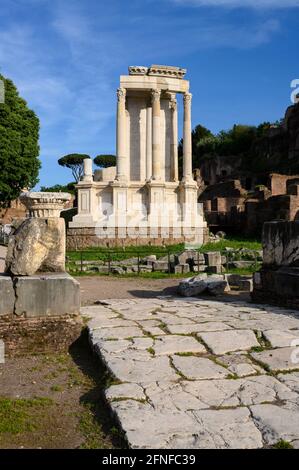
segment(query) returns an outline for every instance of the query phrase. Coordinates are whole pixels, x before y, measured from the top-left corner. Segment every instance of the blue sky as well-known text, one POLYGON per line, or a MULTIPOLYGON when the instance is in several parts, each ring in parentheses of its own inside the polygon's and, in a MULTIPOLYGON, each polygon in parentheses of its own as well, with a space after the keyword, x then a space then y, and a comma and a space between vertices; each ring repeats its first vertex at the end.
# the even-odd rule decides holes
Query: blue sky
POLYGON ((298 55, 299 33, 299 0, 83 0, 0 0, 0 72, 15 82, 21 94, 38 115, 41 123, 40 139, 42 168, 40 174, 40 185, 49 185, 71 181, 71 174, 57 165, 57 159, 66 153, 79 152, 94 156, 101 153, 115 153, 115 120, 116 102, 115 93, 121 73, 126 75, 128 65, 168 64, 187 68, 193 96, 193 125, 201 123, 215 132, 231 127, 234 123, 257 124, 265 120, 274 121, 282 117, 285 109, 290 103, 290 81, 299 77, 298 55))

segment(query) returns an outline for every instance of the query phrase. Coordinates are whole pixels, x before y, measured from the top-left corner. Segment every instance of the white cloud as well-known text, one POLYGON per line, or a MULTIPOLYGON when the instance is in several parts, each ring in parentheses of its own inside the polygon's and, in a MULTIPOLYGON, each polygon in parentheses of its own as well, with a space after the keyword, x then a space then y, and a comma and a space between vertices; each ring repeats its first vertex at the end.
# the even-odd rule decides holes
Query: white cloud
POLYGON ((216 7, 239 8, 253 8, 260 9, 271 8, 277 9, 299 7, 299 0, 170 0, 173 2, 184 5, 192 5, 200 7, 216 7))

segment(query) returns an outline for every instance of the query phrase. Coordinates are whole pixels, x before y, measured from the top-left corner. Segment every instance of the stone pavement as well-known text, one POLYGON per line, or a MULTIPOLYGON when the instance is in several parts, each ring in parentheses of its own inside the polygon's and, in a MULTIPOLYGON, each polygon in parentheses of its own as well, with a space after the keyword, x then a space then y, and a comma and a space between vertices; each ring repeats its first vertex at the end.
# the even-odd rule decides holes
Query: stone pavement
POLYGON ((112 384, 106 391, 106 398, 132 448, 260 448, 273 446, 282 440, 290 443, 295 448, 299 448, 299 353, 296 347, 296 339, 299 347, 299 312, 247 303, 208 299, 163 297, 154 299, 130 300, 107 300, 96 306, 82 307, 82 314, 87 317, 91 344, 114 378, 112 384))

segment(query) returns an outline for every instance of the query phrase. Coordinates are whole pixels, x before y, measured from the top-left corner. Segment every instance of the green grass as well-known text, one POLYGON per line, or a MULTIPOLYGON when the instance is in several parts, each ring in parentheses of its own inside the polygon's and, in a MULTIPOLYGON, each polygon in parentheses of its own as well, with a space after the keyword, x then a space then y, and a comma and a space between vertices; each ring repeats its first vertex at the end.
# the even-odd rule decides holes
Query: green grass
POLYGON ((232 237, 227 239, 223 239, 218 242, 214 243, 208 243, 202 246, 199 251, 201 252, 214 251, 222 251, 226 248, 232 248, 238 250, 242 248, 246 248, 252 250, 262 250, 262 245, 260 241, 256 239, 251 239, 239 237, 232 237))
MULTIPOLYGON (((103 261, 107 267, 109 261, 122 261, 131 258, 135 258, 139 257, 141 259, 148 255, 155 254, 158 259, 165 256, 182 252, 185 248, 184 244, 178 244, 165 247, 157 246, 132 246, 124 248, 119 247, 114 249, 102 247, 92 247, 86 250, 72 251, 67 251, 67 268, 70 274, 78 276, 106 276, 108 273, 80 271, 80 264, 74 264, 81 261, 81 255, 83 261, 103 261)), ((202 253, 210 251, 219 251, 224 252, 225 248, 230 248, 237 250, 244 248, 257 251, 263 249, 259 240, 239 237, 229 237, 231 238, 221 240, 216 243, 208 243, 202 246, 198 251, 202 253)), ((181 274, 154 272, 141 272, 139 273, 131 273, 118 275, 113 273, 113 276, 126 277, 136 277, 137 274, 140 278, 156 279, 189 277, 197 273, 191 273, 181 274)), ((244 275, 249 275, 258 270, 260 266, 260 262, 256 266, 254 265, 244 268, 230 268, 227 273, 239 274, 244 275)), ((239 259, 237 253, 234 258, 239 259)), ((246 258, 245 254, 241 259, 246 258)))
POLYGON ((81 251, 83 254, 83 260, 88 261, 93 261, 100 260, 108 262, 109 257, 111 261, 119 261, 127 259, 132 257, 136 257, 140 256, 140 258, 148 255, 155 254, 159 257, 163 257, 169 253, 172 254, 178 253, 184 250, 184 244, 177 244, 175 245, 170 245, 166 247, 156 246, 133 246, 121 248, 121 247, 112 248, 100 247, 91 247, 86 250, 72 251, 68 251, 67 254, 69 261, 80 261, 81 257, 81 251))
POLYGON ((281 440, 277 442, 273 447, 276 449, 293 449, 293 447, 291 443, 287 441, 283 440, 281 440))
POLYGON ((38 428, 38 416, 43 412, 44 408, 53 405, 53 400, 46 398, 22 399, 11 399, 3 397, 0 397, 0 435, 6 433, 13 434, 17 434, 34 431, 38 428))

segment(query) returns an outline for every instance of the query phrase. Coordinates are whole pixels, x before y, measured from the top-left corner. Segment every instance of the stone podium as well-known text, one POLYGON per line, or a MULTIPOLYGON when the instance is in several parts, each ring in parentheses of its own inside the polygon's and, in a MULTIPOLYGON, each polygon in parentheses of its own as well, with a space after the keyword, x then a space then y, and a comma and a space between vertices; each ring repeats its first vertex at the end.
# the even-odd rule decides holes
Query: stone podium
POLYGON ((27 208, 28 218, 15 221, 13 230, 9 240, 6 261, 6 275, 0 277, 0 290, 7 293, 6 301, 0 299, 0 316, 10 319, 23 318, 39 318, 61 316, 75 316, 79 314, 80 308, 80 287, 78 282, 65 272, 65 228, 64 219, 60 217, 60 212, 71 196, 66 193, 27 192, 22 194, 20 198, 27 208))
POLYGON ((203 242, 206 226, 203 217, 202 206, 197 203, 197 185, 193 178, 192 170, 191 117, 191 102, 192 96, 189 92, 189 81, 183 79, 187 70, 176 67, 154 65, 150 67, 138 66, 129 67, 129 75, 120 76, 120 87, 117 91, 117 116, 116 147, 117 165, 114 179, 105 179, 105 171, 101 180, 94 177, 92 173, 92 160, 86 159, 84 166, 84 176, 77 186, 78 194, 78 213, 69 225, 67 241, 69 247, 76 248, 86 246, 146 244, 166 244, 184 242, 200 246, 203 242), (183 142, 183 173, 180 178, 178 170, 178 111, 177 94, 183 94, 183 142))

